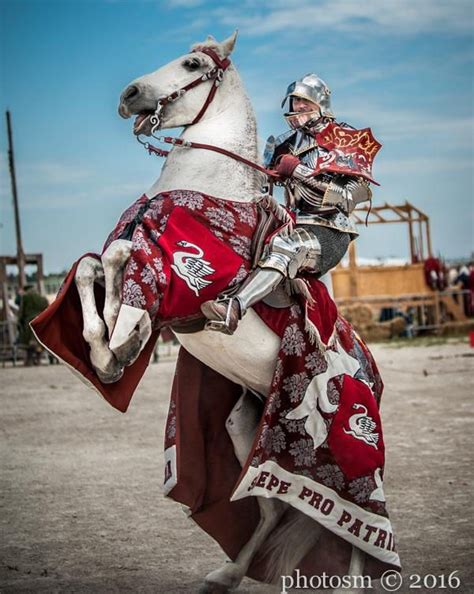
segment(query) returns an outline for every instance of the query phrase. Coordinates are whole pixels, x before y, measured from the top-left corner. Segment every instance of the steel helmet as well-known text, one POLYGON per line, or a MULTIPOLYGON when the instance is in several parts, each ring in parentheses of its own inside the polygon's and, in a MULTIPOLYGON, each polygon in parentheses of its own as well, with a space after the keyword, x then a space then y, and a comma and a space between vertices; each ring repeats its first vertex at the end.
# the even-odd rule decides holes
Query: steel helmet
POLYGON ((282 109, 288 99, 289 101, 289 111, 285 113, 285 117, 292 128, 296 128, 308 123, 309 119, 317 119, 321 117, 335 118, 331 109, 330 100, 331 91, 325 82, 314 73, 310 73, 289 85, 281 105, 282 109), (307 118, 303 123, 300 123, 301 118, 297 117, 303 115, 293 111, 292 97, 297 97, 308 100, 317 105, 320 110, 310 113, 315 115, 311 118, 307 118))

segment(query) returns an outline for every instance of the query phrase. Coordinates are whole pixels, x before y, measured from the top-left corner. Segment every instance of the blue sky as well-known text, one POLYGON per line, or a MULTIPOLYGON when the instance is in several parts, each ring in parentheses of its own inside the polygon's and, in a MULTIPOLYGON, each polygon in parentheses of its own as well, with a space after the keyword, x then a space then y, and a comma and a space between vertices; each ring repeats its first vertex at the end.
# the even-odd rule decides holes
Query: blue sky
MULTIPOLYGON (((197 0, 99 1, 0 1, 0 225, 0 253, 15 253, 13 213, 7 162, 5 108, 12 112, 24 250, 44 253, 46 271, 65 270, 81 253, 98 250, 121 212, 158 178, 160 161, 146 155, 131 134, 131 123, 117 116, 118 96, 131 79, 150 71, 187 52, 191 44, 211 34, 222 40, 239 27, 239 39, 233 56, 255 108, 262 142, 269 134, 285 131, 279 104, 288 82, 309 72, 317 72, 331 86, 333 106, 338 119, 359 127, 370 126, 383 145, 374 167, 374 175, 381 185, 374 193, 375 202, 403 203, 407 199, 431 216, 434 250, 447 258, 469 256, 473 250, 473 98, 473 10, 468 0, 365 0, 270 0, 234 2, 197 0)), ((397 225, 364 228, 358 241, 359 254, 366 257, 407 256, 408 242, 405 230, 397 225)))

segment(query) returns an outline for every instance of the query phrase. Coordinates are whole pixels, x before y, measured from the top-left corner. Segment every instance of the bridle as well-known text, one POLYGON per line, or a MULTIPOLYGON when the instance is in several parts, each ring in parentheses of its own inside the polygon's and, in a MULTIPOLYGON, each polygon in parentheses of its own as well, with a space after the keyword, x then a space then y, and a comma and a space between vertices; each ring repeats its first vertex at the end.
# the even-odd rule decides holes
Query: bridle
MULTIPOLYGON (((196 148, 210 150, 230 157, 272 177, 278 177, 275 171, 267 169, 234 153, 223 148, 201 143, 187 141, 177 138, 166 136, 155 136, 155 132, 159 127, 161 120, 161 115, 165 106, 175 102, 190 90, 209 80, 214 80, 209 93, 204 103, 195 118, 188 125, 196 124, 203 116, 214 98, 217 90, 223 79, 224 74, 231 62, 227 58, 221 59, 217 53, 211 48, 201 46, 194 49, 191 53, 201 52, 209 56, 213 61, 215 65, 203 75, 165 97, 159 99, 154 114, 149 118, 152 125, 151 136, 160 142, 186 148, 196 148)), ((159 157, 167 157, 170 151, 165 150, 154 146, 147 141, 142 141, 138 134, 137 139, 145 148, 149 154, 153 154, 159 157)))
POLYGON ((213 100, 217 90, 223 79, 224 72, 231 63, 229 59, 221 59, 215 51, 207 47, 199 47, 194 49, 191 53, 201 52, 209 56, 214 62, 215 66, 198 78, 179 89, 169 95, 158 100, 156 109, 154 114, 150 119, 152 126, 152 135, 156 130, 160 123, 160 115, 165 106, 176 101, 180 98, 188 91, 209 80, 213 80, 213 83, 206 99, 201 109, 192 122, 187 125, 192 125, 198 122, 202 117, 213 100))

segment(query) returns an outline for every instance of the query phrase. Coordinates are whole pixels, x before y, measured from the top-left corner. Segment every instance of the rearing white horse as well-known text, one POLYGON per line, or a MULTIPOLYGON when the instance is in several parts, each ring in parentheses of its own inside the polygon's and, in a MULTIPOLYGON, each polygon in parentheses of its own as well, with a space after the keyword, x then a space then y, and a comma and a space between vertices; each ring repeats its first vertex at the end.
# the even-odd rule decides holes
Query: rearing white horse
MULTIPOLYGON (((136 115, 134 133, 149 135, 152 129, 152 118, 160 100, 177 94, 176 101, 166 101, 159 116, 160 129, 184 127, 181 140, 215 145, 258 163, 256 122, 254 113, 239 76, 232 64, 228 66, 212 100, 201 115, 215 79, 206 80, 182 94, 174 93, 216 68, 215 60, 205 51, 208 47, 222 60, 227 59, 233 50, 237 33, 220 43, 211 37, 193 47, 193 51, 171 62, 157 71, 138 78, 125 88, 120 98, 119 113, 124 119, 136 115)), ((102 257, 102 262, 87 258, 80 262, 76 275, 76 283, 81 300, 84 322, 84 337, 89 344, 91 360, 102 382, 112 382, 119 378, 123 368, 135 360, 151 333, 151 319, 146 311, 121 305, 121 283, 124 266, 130 254, 131 241, 117 240, 111 244, 102 257), (106 298, 103 322, 97 310, 93 293, 93 283, 103 275, 106 288, 106 298), (107 339, 106 326, 111 340, 107 339)), ((265 396, 269 393, 281 339, 269 329, 254 311, 250 309, 232 336, 206 331, 178 335, 179 342, 195 357, 230 380, 265 396)), ((150 198, 162 192, 179 189, 193 191, 247 204, 260 194, 262 175, 243 163, 212 151, 175 146, 169 153, 160 176, 147 193, 150 198)), ((224 592, 236 588, 245 575, 255 553, 278 523, 286 505, 276 500, 258 498, 262 518, 255 532, 234 561, 206 576, 205 592, 224 592)), ((232 411, 226 426, 233 443, 237 459, 243 466, 251 448, 256 427, 255 415, 248 413, 255 407, 250 396, 240 400, 232 411)), ((320 526, 314 520, 301 516, 303 523, 297 521, 292 535, 285 534, 286 539, 290 538, 294 564, 298 562, 317 540, 320 526)), ((352 575, 361 575, 364 563, 364 554, 354 546, 350 570, 352 575)), ((288 573, 289 568, 275 567, 275 574, 288 573)))

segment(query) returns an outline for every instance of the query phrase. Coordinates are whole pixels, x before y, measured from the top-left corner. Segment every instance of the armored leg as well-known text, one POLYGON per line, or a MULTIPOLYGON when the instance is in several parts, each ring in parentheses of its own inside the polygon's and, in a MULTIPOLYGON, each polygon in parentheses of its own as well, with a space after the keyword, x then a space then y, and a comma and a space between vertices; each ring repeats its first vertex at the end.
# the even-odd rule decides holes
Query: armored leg
POLYGON ((321 252, 319 242, 315 234, 303 228, 297 228, 288 237, 275 236, 271 243, 268 254, 260 261, 257 269, 250 274, 236 294, 231 297, 223 297, 213 301, 207 301, 201 306, 201 310, 208 319, 206 329, 218 331, 229 334, 233 334, 240 320, 249 308, 273 291, 284 278, 294 278, 299 270, 317 270, 321 252))
POLYGON ((224 296, 212 301, 207 301, 201 305, 201 310, 208 320, 204 329, 219 331, 228 334, 233 334, 237 326, 239 321, 245 314, 249 307, 258 302, 275 289, 284 277, 282 273, 277 270, 269 268, 257 268, 246 279, 236 295, 229 297, 224 296))

